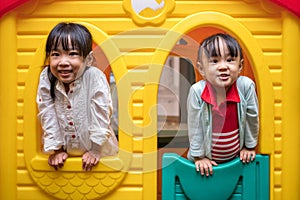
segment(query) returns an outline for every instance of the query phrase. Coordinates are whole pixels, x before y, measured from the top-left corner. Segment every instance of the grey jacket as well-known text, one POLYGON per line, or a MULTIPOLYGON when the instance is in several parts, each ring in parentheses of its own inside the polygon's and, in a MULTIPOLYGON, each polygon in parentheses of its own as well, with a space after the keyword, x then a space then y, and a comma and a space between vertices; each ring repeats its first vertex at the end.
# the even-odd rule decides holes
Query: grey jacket
MULTIPOLYGON (((187 101, 188 121, 188 134, 189 138, 190 146, 188 154, 188 159, 194 160, 194 157, 199 157, 201 158, 206 157, 212 160, 211 154, 212 132, 212 110, 211 105, 207 103, 201 99, 201 95, 206 85, 206 81, 202 80, 194 84, 190 89, 187 101)), ((246 147, 248 148, 252 148, 256 147, 258 141, 259 125, 259 116, 258 101, 255 89, 255 85, 253 81, 249 78, 244 76, 240 76, 237 80, 237 85, 238 91, 240 98, 240 103, 238 103, 239 137, 240 135, 240 148, 246 147)))

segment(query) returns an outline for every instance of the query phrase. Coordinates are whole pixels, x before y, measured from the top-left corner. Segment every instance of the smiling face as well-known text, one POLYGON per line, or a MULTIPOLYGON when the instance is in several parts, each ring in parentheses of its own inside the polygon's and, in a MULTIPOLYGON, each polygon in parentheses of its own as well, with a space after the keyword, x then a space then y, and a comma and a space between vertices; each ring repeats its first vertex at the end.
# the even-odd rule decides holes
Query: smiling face
POLYGON ((225 88, 226 92, 230 87, 237 79, 242 68, 242 61, 240 55, 234 56, 230 51, 223 38, 219 37, 214 40, 214 51, 216 51, 219 53, 203 53, 199 56, 201 56, 200 69, 201 75, 217 90, 224 90, 225 88))
MULTIPOLYGON (((46 57, 45 64, 50 66, 51 73, 55 78, 64 83, 67 90, 69 84, 81 76, 86 66, 91 64, 93 59, 92 52, 92 36, 87 28, 79 24, 62 22, 56 25, 50 32, 47 39, 46 46, 46 57)), ((55 84, 55 80, 54 78, 50 84, 55 84)))
POLYGON ((85 66, 84 64, 84 60, 83 56, 81 56, 79 51, 75 48, 71 46, 70 45, 68 49, 64 49, 61 44, 59 44, 56 49, 51 50, 49 57, 49 61, 50 69, 53 75, 60 81, 66 85, 70 84, 72 82, 81 75, 83 71, 85 66))

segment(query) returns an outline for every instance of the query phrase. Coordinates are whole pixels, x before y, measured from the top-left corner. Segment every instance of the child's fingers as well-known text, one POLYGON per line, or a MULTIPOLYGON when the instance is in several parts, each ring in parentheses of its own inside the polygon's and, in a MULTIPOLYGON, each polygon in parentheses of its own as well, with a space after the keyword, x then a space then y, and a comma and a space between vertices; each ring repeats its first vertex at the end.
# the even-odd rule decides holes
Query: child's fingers
POLYGON ((64 152, 56 154, 54 154, 50 155, 48 159, 48 164, 53 167, 54 167, 55 171, 56 170, 59 168, 63 167, 64 163, 68 156, 68 154, 64 152))
POLYGON ((248 157, 248 162, 252 161, 251 162, 255 159, 256 154, 254 153, 256 152, 251 152, 253 151, 249 152, 248 157))
POLYGON ((249 163, 251 159, 251 153, 249 153, 251 152, 247 153, 246 160, 247 163, 249 163))
POLYGON ((83 163, 82 169, 83 167, 83 170, 87 171, 89 163, 89 159, 87 156, 84 160, 83 158, 83 162, 82 165, 83 163))
POLYGON ((93 166, 97 165, 99 161, 99 159, 98 158, 94 158, 93 163, 92 161, 93 166))
POLYGON ((212 161, 208 159, 205 160, 204 158, 204 160, 195 162, 196 171, 199 172, 200 172, 201 175, 205 175, 208 176, 213 174, 213 166, 217 166, 217 163, 214 161, 212 161))
POLYGON ((206 173, 206 172, 203 165, 200 165, 200 171, 201 175, 205 175, 206 173))
POLYGON ((52 165, 52 163, 51 154, 48 159, 48 163, 51 167, 52 165))
POLYGON ((207 170, 207 176, 214 174, 213 173, 213 171, 212 164, 210 164, 208 165, 209 173, 207 170))
POLYGON ((64 152, 62 152, 56 155, 57 159, 57 164, 56 165, 60 168, 64 166, 64 163, 68 156, 68 154, 64 152))
POLYGON ((51 166, 56 166, 58 163, 58 159, 57 161, 56 155, 50 155, 48 160, 48 164, 51 166))
POLYGON ((57 161, 56 165, 61 166, 63 165, 64 159, 63 161, 63 156, 60 154, 58 154, 57 157, 57 161))
POLYGON ((246 153, 243 151, 241 151, 240 154, 240 159, 244 164, 246 160, 246 153))
POLYGON ((57 159, 56 161, 55 156, 54 158, 53 156, 48 159, 48 164, 53 167, 54 167, 55 170, 59 169, 58 168, 57 163, 57 159))
POLYGON ((68 158, 68 154, 64 152, 63 155, 63 161, 64 161, 68 158))
POLYGON ((92 167, 90 164, 86 163, 85 162, 83 169, 85 171, 91 171, 92 167))
POLYGON ((88 152, 86 153, 85 153, 82 159, 83 163, 83 170, 88 171, 90 171, 95 164, 94 163, 96 162, 94 156, 88 152))
POLYGON ((212 174, 213 173, 212 166, 211 164, 204 163, 200 163, 199 166, 201 175, 205 175, 208 176, 212 174))
POLYGON ((198 163, 196 161, 195 163, 196 171, 199 172, 200 168, 198 163))
POLYGON ((206 163, 203 165, 203 172, 204 172, 206 176, 212 175, 213 173, 212 165, 209 163, 210 164, 206 163))
POLYGON ((253 161, 255 159, 256 155, 254 152, 251 157, 251 161, 253 161))
POLYGON ((241 152, 240 155, 240 160, 243 161, 243 152, 241 152))
POLYGON ((196 169, 197 170, 195 171, 200 172, 201 175, 204 175, 204 171, 205 173, 203 165, 201 162, 197 162, 195 163, 196 169))
POLYGON ((215 161, 211 161, 211 163, 213 166, 217 166, 218 165, 215 161))
POLYGON ((245 162, 249 163, 249 162, 254 160, 255 158, 255 152, 249 151, 241 151, 240 158, 241 161, 242 159, 243 163, 247 163, 245 162))
POLYGON ((89 171, 91 170, 93 166, 97 165, 99 161, 99 158, 91 152, 87 152, 83 155, 82 159, 83 163, 83 168, 85 171, 89 171))

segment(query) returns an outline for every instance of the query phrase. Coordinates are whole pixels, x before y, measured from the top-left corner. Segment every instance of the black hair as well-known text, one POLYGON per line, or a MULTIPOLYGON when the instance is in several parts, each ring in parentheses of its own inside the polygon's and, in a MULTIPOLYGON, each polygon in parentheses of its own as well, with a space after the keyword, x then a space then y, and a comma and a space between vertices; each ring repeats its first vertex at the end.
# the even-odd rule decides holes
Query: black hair
MULTIPOLYGON (((62 45, 63 50, 67 51, 72 50, 78 50, 80 55, 84 57, 85 59, 92 50, 92 36, 88 29, 84 26, 80 24, 74 23, 60 22, 62 23, 57 24, 51 31, 48 36, 46 44, 46 58, 49 58, 51 51, 56 50, 57 50, 58 46, 62 45), (69 42, 71 42, 71 46, 70 44, 69 42)), ((54 90, 57 79, 51 72, 49 66, 48 71, 48 76, 51 84, 50 91, 51 96, 54 100, 55 94, 54 90)))
POLYGON ((204 52, 207 57, 216 57, 221 56, 220 43, 219 45, 220 39, 219 41, 220 37, 225 43, 226 44, 229 51, 231 57, 236 57, 240 56, 241 61, 243 58, 242 50, 239 44, 236 39, 235 39, 231 36, 227 34, 222 33, 218 33, 211 36, 202 41, 202 42, 199 47, 198 54, 198 62, 201 62, 201 59, 204 52))

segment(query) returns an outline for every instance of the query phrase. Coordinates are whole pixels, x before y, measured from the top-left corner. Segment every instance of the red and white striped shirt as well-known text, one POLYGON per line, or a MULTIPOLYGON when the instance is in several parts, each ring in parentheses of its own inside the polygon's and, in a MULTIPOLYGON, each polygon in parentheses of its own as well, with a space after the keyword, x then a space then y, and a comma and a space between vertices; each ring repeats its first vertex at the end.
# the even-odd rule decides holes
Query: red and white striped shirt
POLYGON ((226 100, 219 105, 217 105, 214 90, 212 86, 207 82, 206 86, 201 96, 203 100, 212 105, 212 153, 212 160, 220 163, 228 161, 238 156, 240 148, 239 131, 238 119, 237 104, 240 100, 235 82, 226 93, 226 100))
POLYGON ((239 143, 239 139, 238 128, 234 131, 225 133, 213 133, 212 138, 212 152, 211 152, 213 160, 217 162, 225 162, 234 158, 238 155, 240 147, 239 143))

